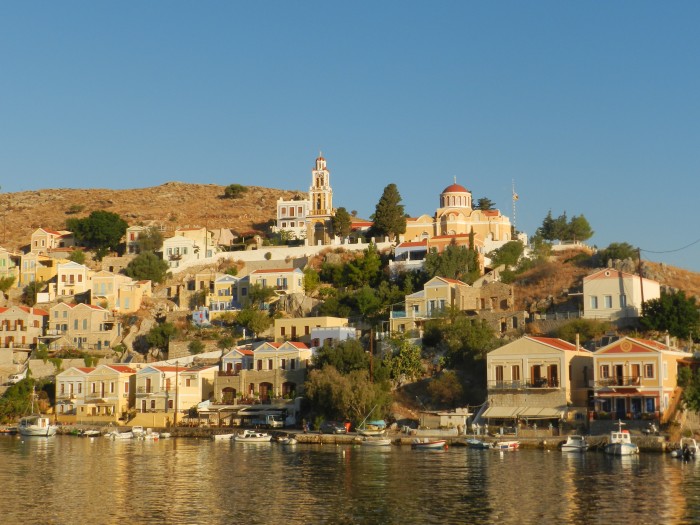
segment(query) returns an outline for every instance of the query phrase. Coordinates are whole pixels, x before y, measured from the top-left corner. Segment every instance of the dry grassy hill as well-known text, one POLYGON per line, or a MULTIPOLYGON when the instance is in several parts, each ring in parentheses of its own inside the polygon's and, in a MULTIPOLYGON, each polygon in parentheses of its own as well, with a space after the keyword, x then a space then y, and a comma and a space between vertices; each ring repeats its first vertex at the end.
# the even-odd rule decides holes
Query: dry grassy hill
POLYGON ((231 228, 239 232, 260 229, 276 216, 276 202, 279 197, 290 198, 299 192, 249 186, 247 192, 239 199, 223 199, 224 186, 205 184, 188 184, 176 182, 169 182, 156 187, 124 190, 90 189, 51 189, 4 194, 0 198, 0 212, 2 216, 2 246, 11 249, 28 244, 32 232, 39 227, 62 229, 67 219, 73 217, 83 217, 95 210, 105 210, 116 213, 122 217, 130 224, 159 224, 171 231, 179 227, 206 226, 210 228, 231 228))

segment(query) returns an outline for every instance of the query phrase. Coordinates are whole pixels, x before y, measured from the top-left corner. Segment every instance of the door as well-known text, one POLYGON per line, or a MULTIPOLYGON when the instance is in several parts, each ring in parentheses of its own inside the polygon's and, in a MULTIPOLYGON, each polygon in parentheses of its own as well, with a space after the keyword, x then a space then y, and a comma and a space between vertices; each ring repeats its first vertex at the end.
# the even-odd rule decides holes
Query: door
POLYGON ((625 398, 617 398, 616 401, 616 419, 626 419, 626 402, 625 398))

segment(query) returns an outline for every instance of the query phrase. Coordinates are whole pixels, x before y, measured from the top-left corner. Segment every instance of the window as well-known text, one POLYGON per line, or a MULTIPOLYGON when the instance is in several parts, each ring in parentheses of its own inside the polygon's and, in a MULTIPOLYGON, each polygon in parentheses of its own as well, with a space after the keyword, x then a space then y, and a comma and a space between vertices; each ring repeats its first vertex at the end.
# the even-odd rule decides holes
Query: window
POLYGON ((654 378, 654 365, 652 364, 645 364, 644 367, 644 378, 654 378))
POLYGON ((260 359, 258 360, 257 361, 257 370, 261 371, 263 367, 263 363, 261 359, 260 359))
POLYGON ((78 385, 76 386, 78 386, 77 390, 78 394, 81 394, 82 392, 82 383, 78 383, 78 385))
POLYGON ((604 298, 604 307, 607 309, 611 309, 612 307, 612 296, 608 295, 605 295, 604 298))
POLYGON ((74 321, 74 330, 77 330, 78 328, 78 321, 76 318, 74 321))
POLYGON ((286 359, 282 358, 280 364, 281 362, 280 367, 282 370, 286 370, 286 359))
POLYGON ((173 401, 171 398, 168 402, 168 407, 169 409, 173 409, 174 406, 173 401))
POLYGON ((87 329, 87 319, 83 319, 82 327, 84 331, 85 330, 87 329))
POLYGON ((153 410, 155 410, 156 407, 155 400, 151 400, 150 407, 153 410))
POLYGON ((655 398, 648 397, 644 399, 645 405, 645 411, 648 412, 655 412, 656 408, 655 407, 655 398))
POLYGON ((603 379, 609 378, 610 374, 609 365, 601 365, 600 368, 600 377, 603 379))
POLYGON ((498 364, 495 368, 495 378, 497 382, 502 382, 503 380, 503 366, 499 365, 498 364))
POLYGON ((115 391, 115 384, 114 382, 110 382, 110 393, 114 393, 115 391))
POLYGON ((590 296, 590 308, 593 309, 598 309, 598 297, 596 296, 590 296))
POLYGON ((129 383, 127 380, 124 384, 124 392, 127 393, 129 392, 129 383))
POLYGON ((290 369, 293 370, 295 369, 296 365, 296 360, 294 359, 290 359, 290 369))
POLYGON ((512 365, 511 370, 511 376, 513 381, 519 381, 520 379, 520 369, 519 365, 512 365))
POLYGON ((298 205, 297 210, 298 215, 302 215, 303 213, 302 209, 303 210, 301 206, 299 206, 298 205))
POLYGON ((282 207, 281 210, 281 215, 285 216, 287 212, 287 208, 286 207, 282 207))
POLYGON ((185 382, 185 386, 190 388, 191 384, 192 379, 190 378, 186 378, 185 382))
POLYGON ((272 359, 268 359, 268 370, 272 370, 273 368, 273 361, 272 359))
POLYGON ((621 308, 625 308, 627 305, 626 299, 626 295, 625 294, 621 294, 620 297, 620 306, 621 308))

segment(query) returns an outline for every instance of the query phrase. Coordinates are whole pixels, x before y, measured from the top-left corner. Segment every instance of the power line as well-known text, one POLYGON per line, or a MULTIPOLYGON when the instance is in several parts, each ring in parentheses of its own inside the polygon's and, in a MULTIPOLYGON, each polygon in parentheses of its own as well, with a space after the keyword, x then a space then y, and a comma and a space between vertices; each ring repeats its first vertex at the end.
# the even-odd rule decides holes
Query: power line
POLYGON ((693 242, 680 248, 671 250, 661 251, 645 250, 647 249, 640 248, 641 251, 648 253, 661 254, 672 253, 684 250, 696 244, 700 243, 700 239, 698 239, 693 242))

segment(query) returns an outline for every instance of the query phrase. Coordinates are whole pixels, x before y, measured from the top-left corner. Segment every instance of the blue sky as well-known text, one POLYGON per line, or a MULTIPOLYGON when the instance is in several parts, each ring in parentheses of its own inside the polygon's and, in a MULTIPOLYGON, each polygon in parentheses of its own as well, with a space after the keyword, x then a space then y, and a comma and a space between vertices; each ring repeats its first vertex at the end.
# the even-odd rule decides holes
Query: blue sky
MULTIPOLYGON (((329 164, 335 204, 369 217, 386 184, 396 182, 409 214, 434 213, 440 191, 455 179, 478 197, 487 196, 510 216, 512 180, 518 193, 516 226, 532 235, 547 213, 586 216, 596 233, 589 243, 602 247, 624 241, 650 251, 672 251, 700 239, 697 208, 700 168, 700 3, 694 2, 312 2, 308 1, 226 2, 52 2, 4 2, 0 7, 0 184, 2 192, 61 187, 131 188, 157 185, 170 181, 249 185, 308 190, 314 158, 321 149, 329 164)), ((675 253, 644 253, 646 258, 700 271, 699 243, 675 253)))

